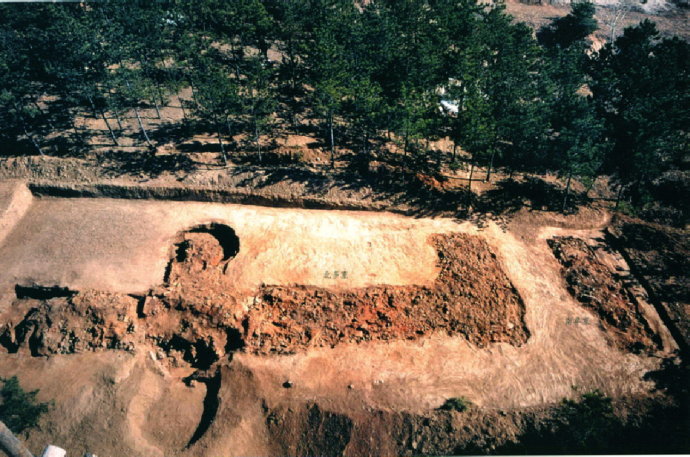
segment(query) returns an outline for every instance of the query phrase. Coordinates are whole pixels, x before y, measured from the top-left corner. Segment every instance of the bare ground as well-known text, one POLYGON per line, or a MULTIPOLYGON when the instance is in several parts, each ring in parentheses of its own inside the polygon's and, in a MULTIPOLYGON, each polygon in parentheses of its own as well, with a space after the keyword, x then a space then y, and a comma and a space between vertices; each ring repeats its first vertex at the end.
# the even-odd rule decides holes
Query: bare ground
MULTIPOLYGON (((414 219, 392 214, 285 209, 189 202, 36 198, 0 247, 5 267, 0 278, 8 286, 2 317, 3 343, 10 353, 0 354, 3 375, 18 374, 26 388, 41 388, 41 399, 55 399, 56 407, 28 439, 37 449, 50 440, 77 453, 87 449, 100 455, 397 455, 450 453, 472 441, 486 449, 516 437, 524 425, 524 416, 571 395, 573 384, 587 390, 597 388, 616 398, 653 397, 654 383, 643 377, 674 351, 667 345, 651 353, 632 353, 617 344, 605 325, 569 325, 568 319, 598 319, 569 293, 559 264, 546 241, 556 235, 590 240, 602 237, 608 218, 602 213, 539 217, 534 211, 502 226, 488 220, 482 227, 445 219, 414 219), (222 240, 196 229, 213 223, 231 226, 239 241, 239 252, 227 258, 222 240), (476 406, 469 414, 435 411, 448 397, 465 396, 476 406), (300 326, 310 322, 315 329, 335 327, 324 339, 305 340, 300 326), (251 332, 241 324, 254 312, 273 332, 251 332), (353 321, 341 318, 354 300, 353 321), (444 304, 457 323, 445 322, 444 304), (12 285, 21 282, 22 299, 12 285), (361 275, 372 267, 377 277, 361 275)), ((665 327, 653 313, 647 318, 655 332, 664 333, 665 327)))

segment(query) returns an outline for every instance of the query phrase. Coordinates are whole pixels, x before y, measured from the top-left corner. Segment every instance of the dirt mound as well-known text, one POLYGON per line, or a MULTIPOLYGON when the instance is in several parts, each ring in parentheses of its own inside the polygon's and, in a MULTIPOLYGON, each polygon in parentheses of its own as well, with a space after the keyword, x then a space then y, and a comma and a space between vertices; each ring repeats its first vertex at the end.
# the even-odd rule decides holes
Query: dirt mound
POLYGON ((572 237, 557 237, 547 241, 563 268, 563 275, 568 285, 568 290, 579 302, 599 316, 601 324, 617 346, 635 352, 652 351, 660 348, 660 342, 645 319, 636 298, 625 285, 622 275, 616 273, 598 259, 596 253, 584 240, 572 237))
POLYGON ((41 300, 30 299, 22 306, 16 304, 12 307, 18 310, 29 308, 19 322, 10 319, 5 320, 0 337, 0 342, 10 352, 16 352, 20 346, 27 345, 34 356, 80 352, 99 349, 116 349, 129 350, 133 349, 135 339, 133 334, 136 327, 136 300, 127 296, 96 291, 83 291, 73 296, 41 300))
POLYGON ((439 331, 444 331, 451 335, 462 334, 471 342, 481 347, 491 342, 506 342, 519 346, 527 340, 529 333, 523 321, 524 305, 486 242, 477 237, 461 234, 434 237, 433 242, 438 254, 441 271, 433 287, 371 287, 339 293, 316 287, 303 286, 262 288, 254 305, 243 322, 249 351, 287 353, 311 346, 333 346, 341 342, 357 342, 374 340, 413 339, 439 331))

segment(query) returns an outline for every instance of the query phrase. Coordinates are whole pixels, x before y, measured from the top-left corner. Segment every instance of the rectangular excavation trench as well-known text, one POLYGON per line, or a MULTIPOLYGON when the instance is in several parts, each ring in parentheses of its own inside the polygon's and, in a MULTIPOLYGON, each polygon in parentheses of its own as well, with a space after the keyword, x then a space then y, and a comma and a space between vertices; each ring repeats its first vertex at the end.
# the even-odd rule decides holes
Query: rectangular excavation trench
MULTIPOLYGON (((435 237, 465 236, 486 243, 488 249, 459 249, 457 253, 472 265, 497 264, 507 292, 520 293, 528 334, 518 336, 518 343, 490 335, 502 335, 489 322, 482 338, 474 339, 459 327, 430 322, 441 331, 417 334, 417 328, 388 339, 385 318, 378 338, 362 337, 361 323, 371 319, 369 312, 357 317, 356 326, 343 326, 344 338, 327 336, 308 345, 294 339, 292 348, 274 350, 286 339, 292 339, 301 329, 288 325, 276 337, 277 346, 255 344, 247 327, 247 345, 233 359, 243 364, 277 396, 298 394, 332 402, 335 408, 350 409, 350 384, 369 406, 415 410, 435 407, 450 396, 465 395, 480 406, 537 405, 563 398, 574 384, 601 388, 608 392, 635 392, 643 389, 641 373, 654 367, 654 361, 617 350, 594 328, 574 328, 563 324, 563 318, 581 308, 560 285, 558 265, 546 243, 529 245, 491 226, 481 235, 472 226, 444 219, 415 219, 388 213, 277 208, 218 203, 96 198, 34 197, 29 208, 0 245, 1 270, 0 283, 16 301, 16 286, 60 287, 81 293, 88 288, 141 296, 160 285, 181 232, 217 222, 232 227, 239 239, 240 249, 222 274, 234 280, 233 286, 251 292, 262 291, 267 303, 256 305, 260 319, 267 317, 260 326, 257 336, 318 294, 330 294, 334 300, 333 312, 348 311, 348 303, 365 298, 353 295, 354 290, 385 298, 385 306, 399 298, 416 298, 412 293, 399 297, 390 290, 430 291, 444 271, 438 245, 433 244, 435 237), (277 316, 267 312, 270 299, 279 304, 277 316), (273 392, 288 379, 295 386, 273 392)), ((124 312, 137 322, 138 333, 147 331, 137 299, 124 312)), ((466 300, 475 300, 477 281, 461 273, 458 283, 467 279, 466 300)), ((516 321, 495 323, 519 330, 516 321)), ((298 320, 307 321, 310 317, 297 315, 298 320)), ((423 301, 410 302, 422 308, 423 301)), ((477 270, 479 279, 487 274, 477 270)))

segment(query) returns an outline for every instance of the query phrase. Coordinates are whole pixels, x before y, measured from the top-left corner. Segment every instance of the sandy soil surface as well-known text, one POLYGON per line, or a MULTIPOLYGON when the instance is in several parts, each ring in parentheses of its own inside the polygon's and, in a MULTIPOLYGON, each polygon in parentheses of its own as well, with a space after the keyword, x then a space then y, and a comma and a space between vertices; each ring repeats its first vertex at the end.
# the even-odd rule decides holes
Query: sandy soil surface
POLYGON ((253 289, 262 283, 279 285, 296 283, 334 288, 359 287, 376 284, 430 284, 438 273, 435 250, 425 241, 430 234, 447 232, 458 226, 450 220, 414 219, 388 214, 315 211, 216 204, 96 199, 62 199, 42 198, 36 200, 0 248, 5 267, 0 282, 0 288, 7 293, 15 284, 34 283, 48 286, 59 285, 75 289, 97 289, 128 293, 140 293, 162 282, 175 237, 183 231, 208 222, 221 222, 233 228, 240 240, 240 251, 225 274, 235 279, 235 287, 253 289), (346 278, 334 277, 333 271, 347 272, 346 278))

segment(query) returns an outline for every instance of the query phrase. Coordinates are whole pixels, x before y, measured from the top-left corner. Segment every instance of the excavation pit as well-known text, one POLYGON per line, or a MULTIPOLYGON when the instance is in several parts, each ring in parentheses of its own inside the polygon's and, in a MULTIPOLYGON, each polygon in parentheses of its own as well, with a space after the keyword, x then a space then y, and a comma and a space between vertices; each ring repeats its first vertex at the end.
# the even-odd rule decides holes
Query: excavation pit
POLYGON ((5 267, 0 277, 0 293, 6 289, 14 296, 13 286, 34 281, 40 284, 55 284, 74 290, 92 289, 140 295, 164 282, 166 266, 176 253, 173 246, 184 240, 181 235, 209 235, 216 239, 222 248, 221 262, 227 262, 227 276, 233 278, 233 286, 248 291, 254 290, 262 284, 284 285, 299 284, 342 289, 375 285, 432 285, 438 274, 436 251, 426 241, 431 234, 453 231, 458 226, 449 220, 415 219, 384 213, 310 210, 213 203, 95 198, 43 198, 35 198, 23 217, 17 221, 0 246, 0 253, 5 267), (333 271, 348 273, 334 278, 333 271))
POLYGON ((240 249, 240 241, 233 229, 227 225, 213 222, 208 224, 200 225, 186 231, 185 233, 194 234, 206 233, 216 239, 223 252, 222 261, 227 261, 236 256, 240 249))

